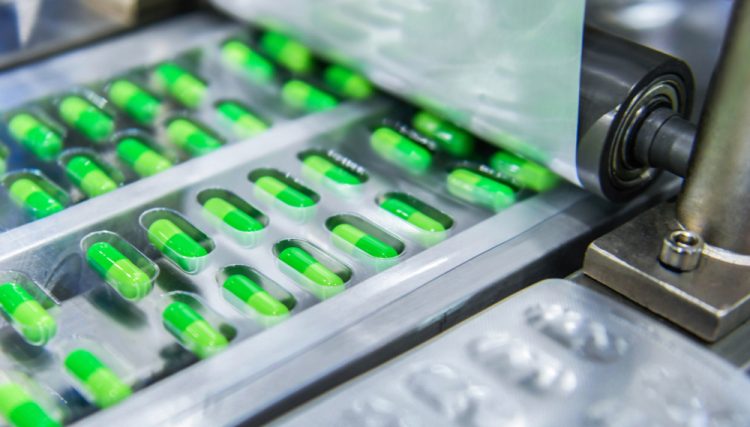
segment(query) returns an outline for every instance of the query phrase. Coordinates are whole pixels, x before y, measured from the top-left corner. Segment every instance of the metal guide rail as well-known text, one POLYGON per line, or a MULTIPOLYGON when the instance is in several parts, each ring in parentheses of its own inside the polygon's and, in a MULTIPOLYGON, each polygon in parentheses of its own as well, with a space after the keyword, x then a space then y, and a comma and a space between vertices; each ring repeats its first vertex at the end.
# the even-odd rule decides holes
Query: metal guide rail
POLYGON ((606 295, 569 281, 553 279, 538 283, 496 305, 456 328, 311 402, 278 421, 275 425, 381 425, 385 426, 464 425, 550 426, 555 425, 600 426, 685 425, 743 426, 749 423, 748 400, 750 381, 743 373, 657 321, 606 295))

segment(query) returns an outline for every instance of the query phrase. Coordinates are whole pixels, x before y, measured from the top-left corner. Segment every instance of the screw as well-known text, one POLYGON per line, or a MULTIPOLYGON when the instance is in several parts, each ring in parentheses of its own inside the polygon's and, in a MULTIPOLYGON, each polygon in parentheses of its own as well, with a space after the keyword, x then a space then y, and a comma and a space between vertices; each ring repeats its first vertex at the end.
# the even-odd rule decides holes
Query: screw
POLYGON ((694 270, 699 264, 702 253, 704 242, 699 234, 686 230, 677 230, 670 233, 663 241, 659 259, 664 266, 679 272, 686 272, 694 270))

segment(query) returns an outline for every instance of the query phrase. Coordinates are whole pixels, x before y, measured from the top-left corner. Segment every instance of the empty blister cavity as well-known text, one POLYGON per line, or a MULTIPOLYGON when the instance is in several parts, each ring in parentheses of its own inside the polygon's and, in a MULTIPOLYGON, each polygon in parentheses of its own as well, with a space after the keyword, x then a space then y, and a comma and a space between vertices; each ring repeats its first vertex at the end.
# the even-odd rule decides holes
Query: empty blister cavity
POLYGON ((149 294, 158 275, 159 271, 158 266, 128 242, 116 234, 108 231, 101 231, 92 233, 84 237, 81 242, 81 249, 89 266, 110 286, 125 299, 132 301, 137 301, 149 294))
POLYGON ((350 268, 310 243, 304 241, 291 239, 278 242, 273 250, 279 261, 279 268, 296 282, 320 299, 329 298, 343 291, 347 282, 351 279, 352 273, 350 268))
POLYGON ((12 138, 19 144, 32 153, 38 158, 44 161, 54 160, 64 148, 65 131, 58 125, 40 111, 24 110, 19 110, 8 115, 7 120, 7 128, 12 138))
POLYGON ((337 98, 309 82, 299 79, 291 79, 282 86, 281 93, 282 100, 287 106, 296 111, 302 111, 308 113, 312 113, 324 111, 332 109, 338 106, 339 102, 337 98))
POLYGON ((207 126, 196 120, 186 117, 178 116, 167 121, 166 126, 166 133, 168 141, 178 147, 192 157, 201 156, 220 148, 225 144, 221 137, 207 126))
POLYGON ((245 247, 252 247, 262 240, 266 228, 269 222, 268 217, 241 198, 231 192, 220 189, 207 189, 200 192, 197 197, 198 203, 203 207, 202 212, 204 217, 223 233, 229 236, 239 244, 245 247))
POLYGON ((304 221, 314 216, 316 206, 320 199, 318 194, 306 187, 290 176, 275 169, 264 169, 255 169, 248 175, 248 179, 254 184, 254 194, 265 203, 281 211, 291 218, 300 221, 304 221))
POLYGON ((377 197, 375 201, 380 208, 397 218, 409 228, 410 236, 425 246, 433 245, 445 239, 449 230, 453 227, 454 221, 446 214, 409 194, 397 192, 390 192, 377 197))
POLYGON ((185 67, 174 62, 164 62, 154 67, 151 73, 151 79, 153 86, 159 90, 162 94, 168 95, 182 105, 189 108, 196 108, 202 103, 206 96, 208 83, 205 80, 193 73, 185 67))
POLYGON ((369 178, 365 169, 347 158, 331 150, 327 151, 316 149, 311 149, 299 153, 297 157, 302 163, 302 172, 304 177, 315 183, 322 184, 337 193, 344 196, 356 195, 360 192, 363 185, 369 178))
POLYGON ((312 51, 303 44, 284 34, 277 31, 269 30, 259 36, 258 44, 263 52, 275 61, 294 73, 308 73, 312 71, 315 65, 312 51))
POLYGON ((136 132, 130 132, 121 135, 117 138, 116 147, 116 153, 119 160, 132 170, 140 177, 146 177, 155 175, 168 169, 173 166, 173 161, 158 147, 148 137, 136 132))
POLYGON ((30 345, 41 346, 47 344, 55 335, 57 331, 57 322, 48 310, 57 305, 32 279, 22 273, 11 271, 2 271, 0 275, 0 309, 13 327, 30 345))
POLYGON ((137 83, 127 78, 119 78, 112 81, 105 87, 104 91, 108 99, 118 108, 134 121, 142 125, 152 125, 162 113, 164 108, 161 100, 149 91, 137 83))
POLYGON ((207 308, 205 304, 192 294, 181 292, 176 292, 165 295, 161 312, 162 321, 165 328, 182 346, 200 359, 208 358, 222 351, 228 346, 230 338, 236 332, 232 326, 224 323, 222 319, 212 311, 207 308))
POLYGON ((116 128, 115 115, 108 107, 105 99, 88 91, 80 91, 82 92, 71 93, 63 96, 56 102, 58 115, 62 121, 70 128, 76 131, 82 135, 87 139, 95 143, 104 143, 112 136, 116 128))
POLYGON ((433 162, 433 150, 425 140, 419 138, 413 133, 411 133, 402 128, 388 125, 383 125, 374 129, 370 137, 370 146, 374 152, 387 161, 412 174, 423 174, 430 168, 433 162))
POLYGON ((467 202, 490 209, 494 211, 498 211, 513 205, 517 200, 517 196, 518 190, 511 184, 500 180, 499 178, 483 168, 477 168, 469 166, 462 166, 451 169, 446 178, 446 186, 449 193, 458 198, 467 202))
POLYGON ((536 163, 518 156, 506 151, 501 150, 492 155, 489 160, 489 165, 500 174, 508 177, 519 186, 528 188, 534 191, 541 192, 549 190, 557 186, 560 182, 560 178, 552 171, 536 163))
POLYGON ((276 74, 275 65, 243 41, 238 39, 229 39, 221 45, 221 57, 223 62, 229 66, 232 70, 245 76, 254 82, 265 84, 273 80, 276 74))
POLYGON ((6 174, 2 179, 2 183, 7 189, 13 202, 19 207, 23 209, 33 220, 41 219, 63 210, 69 203, 69 197, 64 191, 39 171, 31 170, 23 170, 6 174))
POLYGON ((269 128, 269 123, 243 103, 235 100, 222 100, 215 103, 215 109, 218 116, 231 130, 234 135, 243 139, 256 136, 264 132, 269 128))
POLYGON ((24 375, 10 371, 6 372, 5 367, 0 367, 0 420, 4 419, 12 427, 57 427, 61 426, 59 410, 54 404, 51 397, 43 388, 24 375))
POLYGON ((66 175, 72 184, 80 190, 86 197, 91 198, 105 194, 115 190, 124 183, 124 176, 119 170, 103 161, 95 152, 85 149, 73 149, 65 151, 60 157, 59 162, 60 166, 65 170, 66 175))
POLYGON ((334 245, 362 260, 380 262, 388 260, 388 266, 405 250, 405 245, 398 239, 372 223, 358 216, 347 214, 332 216, 326 221, 325 226, 330 231, 334 245))
POLYGON ((290 313, 296 305, 295 297, 276 283, 256 270, 246 266, 238 265, 224 267, 217 275, 217 281, 222 291, 224 298, 240 311, 264 326, 270 326, 278 323, 289 317, 290 313))
POLYGON ((139 219, 141 227, 146 231, 148 239, 153 246, 183 271, 189 274, 195 274, 202 270, 207 264, 209 255, 215 248, 214 241, 175 211, 161 208, 156 208, 144 212, 139 219))

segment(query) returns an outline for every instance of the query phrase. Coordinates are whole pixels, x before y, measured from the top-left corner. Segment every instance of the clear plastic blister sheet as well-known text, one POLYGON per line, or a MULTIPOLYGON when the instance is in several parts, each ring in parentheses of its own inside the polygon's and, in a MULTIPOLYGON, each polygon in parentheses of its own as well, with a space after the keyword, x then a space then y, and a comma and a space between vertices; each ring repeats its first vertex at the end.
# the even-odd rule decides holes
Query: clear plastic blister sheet
POLYGON ((535 1, 532 7, 527 0, 484 0, 480 1, 426 0, 296 0, 280 2, 269 0, 212 0, 213 4, 236 16, 272 27, 277 26, 296 35, 327 55, 361 70, 380 86, 419 105, 436 110, 494 143, 544 164, 572 182, 577 183, 576 160, 580 68, 585 0, 558 1, 554 0, 535 1))
POLYGON ((309 403, 276 424, 287 426, 317 425, 338 426, 358 425, 409 426, 433 425, 512 426, 605 426, 632 427, 648 425, 671 426, 746 426, 750 420, 748 401, 750 382, 742 372, 651 318, 603 294, 569 281, 553 279, 541 282, 484 311, 458 327, 309 403))

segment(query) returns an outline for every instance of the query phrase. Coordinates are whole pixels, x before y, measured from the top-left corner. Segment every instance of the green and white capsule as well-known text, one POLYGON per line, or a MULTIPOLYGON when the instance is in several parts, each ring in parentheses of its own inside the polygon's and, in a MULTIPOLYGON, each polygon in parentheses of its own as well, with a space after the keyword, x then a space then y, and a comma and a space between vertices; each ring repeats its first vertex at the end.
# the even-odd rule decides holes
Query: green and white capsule
POLYGON ((167 306, 163 312, 162 317, 165 327, 172 335, 176 337, 183 346, 200 358, 204 359, 220 352, 228 346, 228 341, 222 334, 205 320, 200 314, 187 304, 180 302, 172 302, 167 306))
POLYGON ((289 316, 289 311, 288 307, 268 293, 262 286, 243 274, 233 274, 226 279, 222 285, 223 289, 232 295, 246 307, 261 316, 274 318, 285 317, 289 316))
POLYGON ((270 196, 280 201, 284 204, 292 208, 303 208, 312 207, 318 203, 315 199, 304 192, 299 190, 283 180, 271 175, 264 175, 255 180, 255 184, 256 188, 270 196))
POLYGON ((449 192, 455 196, 466 201, 495 210, 499 210, 514 204, 516 200, 516 191, 511 187, 496 180, 474 171, 463 168, 457 168, 450 173, 447 178, 447 187, 449 192))
POLYGON ((302 165, 306 170, 323 177, 335 184, 342 185, 359 185, 365 182, 364 175, 355 173, 342 166, 336 161, 326 155, 315 153, 302 154, 302 165))
POLYGON ((119 140, 116 150, 119 159, 130 167, 141 177, 146 177, 158 174, 174 166, 171 161, 159 153, 144 142, 134 137, 127 137, 119 140))
POLYGON ((265 225, 260 221, 234 205, 229 201, 217 196, 210 198, 203 203, 203 207, 206 212, 219 220, 235 231, 242 233, 256 232, 264 229, 265 225))
POLYGON ((152 290, 152 280, 150 276, 140 268, 131 260, 111 244, 106 242, 96 242, 90 246, 86 253, 86 259, 91 268, 95 271, 124 298, 133 301, 138 301, 147 295, 152 290))
POLYGON ((386 127, 380 127, 373 132, 370 139, 370 144, 372 148, 376 153, 389 162, 410 172, 418 174, 425 172, 432 165, 433 157, 432 153, 425 147, 393 129, 386 127))
POLYGON ((40 219, 61 211, 65 208, 62 202, 44 189, 34 180, 30 178, 17 178, 9 187, 9 191, 11 198, 17 205, 21 207, 34 219, 40 219))
POLYGON ((558 185, 560 180, 558 176, 548 169, 538 164, 505 151, 499 151, 491 157, 489 162, 491 167, 502 174, 510 177, 517 181, 521 187, 525 187, 538 192, 542 192, 553 188, 558 185))
POLYGON ((468 157, 473 153, 474 147, 474 139, 469 133, 447 121, 425 111, 421 111, 412 117, 412 126, 419 132, 432 139, 438 144, 439 148, 451 155, 458 157, 468 157))
POLYGON ((233 101, 221 101, 216 104, 216 110, 219 116, 231 124, 232 130, 234 134, 242 138, 249 138, 262 133, 268 129, 268 124, 240 103, 233 101))
POLYGON ((3 311, 11 320, 12 325, 24 338, 29 344, 40 346, 45 344, 56 334, 57 328, 57 324, 53 317, 21 286, 15 283, 8 282, 0 285, 0 307, 3 311))
POLYGON ((290 246, 280 252, 278 258, 285 264, 315 284, 322 287, 332 289, 338 289, 343 287, 345 282, 341 277, 318 260, 306 250, 296 246, 290 246))
POLYGON ((80 385, 96 406, 103 408, 108 408, 128 398, 132 393, 132 389, 125 383, 108 367, 98 358, 92 353, 83 349, 77 349, 69 353, 65 359, 64 364, 66 370, 80 385))
POLYGON ((55 130, 31 114, 22 112, 12 116, 8 122, 8 128, 11 135, 14 139, 40 159, 45 161, 54 160, 63 148, 63 137, 55 130))
POLYGON ((166 62, 156 67, 153 72, 153 80, 156 87, 173 98, 186 107, 191 108, 196 108, 201 104, 207 92, 207 84, 203 81, 179 65, 170 62, 166 62))
POLYGON ((196 259, 202 258, 208 255, 208 251, 196 240, 170 220, 165 218, 161 218, 153 222, 148 228, 148 239, 156 248, 175 263, 186 272, 195 272, 196 268, 195 263, 196 259))
POLYGON ((373 88, 370 82, 363 76, 347 68, 335 64, 327 67, 324 73, 324 79, 327 85, 336 92, 348 98, 360 100, 365 99, 371 96, 373 92, 373 88))
POLYGON ((275 31, 266 31, 261 37, 259 43, 262 50, 270 57, 291 71, 297 73, 308 73, 313 70, 314 60, 312 52, 305 46, 299 42, 285 35, 275 31))
POLYGON ((166 129, 168 138, 171 142, 192 156, 199 156, 204 155, 221 147, 223 142, 202 126, 197 124, 191 120, 183 118, 177 118, 169 122, 166 129))
POLYGON ((102 142, 109 138, 113 133, 115 129, 115 123, 114 118, 87 99, 77 95, 71 95, 62 99, 58 106, 58 112, 63 121, 69 126, 75 129, 89 139, 95 142, 102 142))
POLYGON ((344 241, 360 250, 371 257, 383 259, 394 258, 399 255, 399 251, 395 248, 384 241, 373 235, 366 232, 353 224, 343 222, 330 229, 331 233, 344 241))
POLYGON ((433 217, 429 214, 421 210, 413 204, 408 202, 406 198, 400 198, 392 196, 384 197, 379 206, 384 210, 424 231, 431 232, 445 232, 446 228, 441 221, 433 217))
POLYGON ((147 125, 153 124, 163 108, 161 101, 141 87, 127 79, 119 79, 112 82, 106 89, 109 100, 134 120, 140 124, 147 125))
POLYGON ((266 83, 272 80, 276 73, 275 66, 265 58, 256 52, 246 44, 238 40, 230 40, 223 44, 221 51, 222 59, 234 69, 245 74, 255 81, 262 83, 266 83))
POLYGON ((284 103, 294 109, 304 111, 310 113, 325 111, 335 108, 339 102, 335 97, 316 87, 308 83, 301 80, 293 79, 283 85, 281 95, 284 103))
POLYGON ((14 427, 59 427, 62 425, 47 413, 43 407, 36 402, 26 390, 19 385, 10 382, 0 384, 0 413, 7 423, 14 427))
POLYGON ((108 175, 108 173, 98 164, 88 156, 80 154, 71 156, 65 163, 66 174, 72 183, 77 187, 87 196, 93 198, 110 192, 118 188, 118 183, 108 175))

